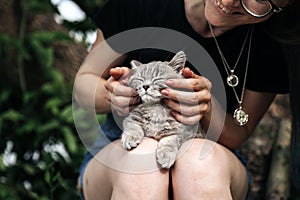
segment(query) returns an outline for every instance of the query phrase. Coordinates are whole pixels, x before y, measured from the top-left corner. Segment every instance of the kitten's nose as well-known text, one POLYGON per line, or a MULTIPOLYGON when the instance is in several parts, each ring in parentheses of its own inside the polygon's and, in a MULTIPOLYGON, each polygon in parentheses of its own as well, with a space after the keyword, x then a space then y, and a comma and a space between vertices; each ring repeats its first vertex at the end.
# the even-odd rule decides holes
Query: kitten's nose
POLYGON ((146 91, 150 86, 148 85, 143 85, 143 87, 146 91))

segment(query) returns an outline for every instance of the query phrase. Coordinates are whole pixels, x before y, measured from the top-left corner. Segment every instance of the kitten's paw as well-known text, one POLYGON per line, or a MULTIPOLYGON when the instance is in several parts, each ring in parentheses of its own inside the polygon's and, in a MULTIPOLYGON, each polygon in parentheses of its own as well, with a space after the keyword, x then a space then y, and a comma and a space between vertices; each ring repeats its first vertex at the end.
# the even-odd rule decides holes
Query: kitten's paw
POLYGON ((132 149, 133 148, 137 147, 137 146, 142 140, 142 138, 136 135, 128 134, 126 132, 122 134, 121 141, 123 148, 127 149, 128 150, 132 149))
POLYGON ((176 159, 177 151, 173 149, 169 146, 161 146, 159 147, 158 148, 156 152, 157 160, 157 161, 161 166, 163 168, 167 168, 167 169, 171 167, 174 163, 176 159))

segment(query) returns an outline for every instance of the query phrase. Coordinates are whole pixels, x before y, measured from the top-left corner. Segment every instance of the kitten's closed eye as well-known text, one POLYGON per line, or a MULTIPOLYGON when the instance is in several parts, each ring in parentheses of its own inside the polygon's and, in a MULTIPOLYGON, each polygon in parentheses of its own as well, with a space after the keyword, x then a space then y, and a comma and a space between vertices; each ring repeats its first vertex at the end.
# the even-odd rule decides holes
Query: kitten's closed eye
POLYGON ((132 85, 136 85, 144 83, 143 82, 143 80, 139 79, 134 79, 133 81, 132 79, 132 83, 131 81, 132 85))
POLYGON ((157 85, 159 88, 161 90, 168 87, 165 83, 165 81, 158 81, 153 85, 157 85))
POLYGON ((159 86, 161 89, 169 87, 165 84, 166 79, 164 78, 154 78, 153 80, 153 84, 159 86))

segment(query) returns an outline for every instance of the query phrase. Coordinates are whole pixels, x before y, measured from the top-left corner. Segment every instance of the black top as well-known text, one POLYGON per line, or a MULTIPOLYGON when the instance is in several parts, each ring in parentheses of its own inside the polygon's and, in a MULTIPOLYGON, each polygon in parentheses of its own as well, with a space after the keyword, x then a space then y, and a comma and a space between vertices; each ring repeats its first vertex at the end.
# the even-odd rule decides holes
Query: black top
MULTIPOLYGON (((215 63, 224 81, 227 98, 227 112, 232 112, 237 104, 232 88, 225 84, 227 75, 213 38, 204 38, 194 31, 186 19, 183 0, 109 0, 97 14, 95 20, 98 26, 103 32, 105 38, 108 39, 117 34, 131 29, 145 27, 159 27, 174 30, 191 38, 203 47, 209 54, 215 63)), ((254 28, 250 58, 247 78, 246 83, 246 88, 250 90, 263 92, 276 93, 288 93, 288 78, 286 66, 281 46, 270 38, 256 26, 254 28)), ((228 31, 217 38, 223 53, 231 68, 233 68, 238 56, 250 25, 243 25, 228 31)), ((129 52, 129 59, 135 59, 145 63, 155 60, 168 60, 173 56, 169 51, 153 49, 141 49, 129 52)), ((247 57, 248 43, 247 43, 237 67, 234 73, 240 78, 240 83, 237 87, 238 95, 240 97, 243 80, 245 73, 245 69, 247 57)), ((108 42, 112 48, 119 52, 121 47, 119 42, 108 42)), ((194 47, 189 46, 182 42, 181 49, 185 51, 191 50, 194 47)), ((201 73, 201 66, 194 66, 190 65, 190 67, 201 73)), ((146 41, 151 35, 146 32, 141 38, 146 41)), ((159 41, 159 35, 155 35, 160 43, 167 41, 159 41)), ((169 42, 174 43, 171 37, 169 42)), ((189 53, 186 58, 189 60, 189 53)), ((135 41, 128 41, 134 43, 135 41)), ((214 81, 212 83, 214 88, 214 81)))

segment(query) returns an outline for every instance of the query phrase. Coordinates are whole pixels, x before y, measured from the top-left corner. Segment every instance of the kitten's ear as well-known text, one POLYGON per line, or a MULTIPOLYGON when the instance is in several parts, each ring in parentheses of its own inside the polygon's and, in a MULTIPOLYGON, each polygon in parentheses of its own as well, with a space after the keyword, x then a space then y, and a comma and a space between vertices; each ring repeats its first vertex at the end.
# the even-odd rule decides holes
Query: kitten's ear
POLYGON ((183 51, 179 51, 172 59, 168 64, 174 68, 177 72, 181 72, 183 69, 185 65, 186 60, 186 56, 184 52, 183 51))
POLYGON ((142 65, 142 63, 138 61, 134 60, 133 59, 130 63, 133 70, 134 69, 136 68, 140 65, 142 65))

